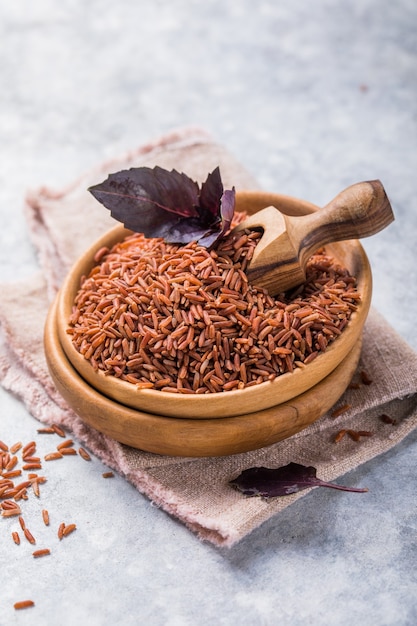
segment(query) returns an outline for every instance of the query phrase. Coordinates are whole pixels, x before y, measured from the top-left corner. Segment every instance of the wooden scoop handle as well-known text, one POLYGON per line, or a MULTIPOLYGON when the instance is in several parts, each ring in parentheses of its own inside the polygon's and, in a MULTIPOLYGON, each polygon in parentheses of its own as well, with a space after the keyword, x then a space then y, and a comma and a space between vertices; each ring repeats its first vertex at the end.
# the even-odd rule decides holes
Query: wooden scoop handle
POLYGON ((248 228, 262 228, 263 234, 255 249, 247 271, 248 278, 254 284, 268 290, 274 295, 303 283, 305 279, 305 269, 308 260, 316 250, 326 244, 345 240, 362 238, 375 234, 392 222, 394 218, 390 202, 380 181, 375 180, 355 184, 344 190, 323 208, 306 215, 296 216, 285 215, 272 206, 266 208, 252 215, 239 225, 236 230, 248 228))
POLYGON ((300 217, 285 217, 288 237, 297 253, 301 265, 303 268, 307 260, 317 249, 326 244, 346 240, 363 238, 375 234, 390 224, 394 218, 390 203, 381 182, 377 180, 356 183, 344 190, 322 209, 314 213, 300 217))

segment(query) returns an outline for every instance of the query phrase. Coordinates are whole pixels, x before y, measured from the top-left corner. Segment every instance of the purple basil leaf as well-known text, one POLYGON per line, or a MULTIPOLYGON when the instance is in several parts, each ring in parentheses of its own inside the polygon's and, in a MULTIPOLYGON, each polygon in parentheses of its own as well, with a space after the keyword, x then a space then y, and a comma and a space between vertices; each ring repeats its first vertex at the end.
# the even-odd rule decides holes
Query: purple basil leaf
POLYGON ((222 235, 230 228, 234 213, 235 205, 235 190, 234 188, 231 190, 225 190, 221 198, 221 206, 220 206, 222 226, 222 235))
POLYGON ((198 203, 198 185, 184 174, 181 174, 174 170, 170 172, 159 167, 151 168, 144 167, 125 170, 110 175, 103 183, 93 186, 89 190, 95 198, 111 211, 111 215, 131 230, 144 233, 147 237, 163 237, 165 232, 174 229, 183 217, 198 218, 196 207, 198 203))
MULTIPOLYGON (((181 218, 174 220, 164 218, 164 222, 158 226, 158 234, 151 235, 155 237, 162 237, 166 242, 175 243, 186 244, 192 241, 198 241, 200 244, 203 240, 205 242, 201 244, 207 247, 211 244, 206 243, 206 239, 209 243, 210 238, 207 234, 209 229, 197 218, 181 218)), ((215 233, 215 239, 218 239, 218 230, 215 233)), ((145 236, 152 236, 145 233, 145 236)))
POLYGON ((198 243, 203 246, 207 248, 211 248, 221 237, 219 228, 214 228, 205 231, 198 239, 198 243))
POLYGON ((200 208, 211 215, 211 219, 217 219, 220 215, 221 198, 223 193, 223 185, 221 179, 219 166, 209 174, 206 180, 202 185, 199 200, 199 204, 200 208))
POLYGON ((229 482, 231 485, 240 491, 245 495, 250 496, 274 497, 287 495, 293 493, 312 487, 318 486, 325 487, 352 492, 365 492, 368 490, 349 487, 323 481, 316 476, 316 469, 313 467, 308 467, 295 463, 290 463, 287 465, 279 468, 273 469, 262 467, 256 467, 245 470, 235 479, 229 482))
POLYGON ((231 190, 225 190, 222 195, 220 201, 220 216, 208 233, 198 241, 200 244, 208 248, 214 245, 217 241, 221 239, 230 228, 234 213, 235 203, 235 191, 234 188, 231 190))
POLYGON ((218 167, 208 176, 200 191, 198 184, 185 175, 174 170, 168 171, 158 167, 152 168, 133 168, 112 174, 103 183, 93 186, 89 190, 95 198, 111 211, 111 215, 131 230, 142 233, 147 237, 161 237, 171 243, 188 243, 194 240, 208 247, 217 241, 229 229, 234 207, 234 191, 224 192, 218 167), (224 209, 225 197, 228 198, 224 209))

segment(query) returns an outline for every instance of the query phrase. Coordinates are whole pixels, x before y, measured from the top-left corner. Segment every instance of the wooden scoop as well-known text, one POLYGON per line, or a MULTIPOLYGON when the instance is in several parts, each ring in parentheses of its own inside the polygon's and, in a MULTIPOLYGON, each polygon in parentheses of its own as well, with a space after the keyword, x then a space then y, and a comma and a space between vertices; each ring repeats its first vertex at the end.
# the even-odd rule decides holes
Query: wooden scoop
POLYGON ((329 243, 366 237, 375 234, 390 224, 394 219, 391 206, 383 186, 379 180, 356 183, 344 190, 323 208, 310 214, 301 216, 289 216, 282 213, 273 205, 261 210, 248 218, 234 229, 236 231, 262 229, 263 234, 255 250, 247 271, 249 281, 259 287, 266 288, 272 296, 299 285, 306 280, 305 269, 309 257, 322 246, 329 243))

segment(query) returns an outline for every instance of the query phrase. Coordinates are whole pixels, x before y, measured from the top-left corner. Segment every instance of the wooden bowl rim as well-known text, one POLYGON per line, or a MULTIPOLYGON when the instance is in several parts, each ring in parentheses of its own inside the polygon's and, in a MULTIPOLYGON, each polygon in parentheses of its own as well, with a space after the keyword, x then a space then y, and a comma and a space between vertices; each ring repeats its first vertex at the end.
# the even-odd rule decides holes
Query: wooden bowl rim
MULTIPOLYGON (((297 368, 293 373, 286 373, 270 381, 246 389, 200 395, 179 394, 149 389, 138 389, 130 383, 94 370, 90 363, 74 348, 64 320, 68 319, 80 279, 93 264, 94 253, 104 245, 110 246, 131 233, 121 225, 117 225, 98 239, 75 263, 67 275, 59 293, 56 312, 59 337, 64 351, 72 366, 97 390, 116 401, 136 409, 177 418, 218 419, 265 409, 289 400, 303 393, 327 376, 346 356, 360 335, 369 310, 372 290, 372 275, 368 259, 359 241, 355 240, 327 245, 336 255, 349 247, 360 271, 359 280, 362 299, 344 331, 326 350, 304 368, 297 368)), ((237 193, 237 210, 241 204, 245 207, 274 205, 284 212, 291 214, 308 213, 318 209, 313 203, 279 194, 246 190, 237 193)))

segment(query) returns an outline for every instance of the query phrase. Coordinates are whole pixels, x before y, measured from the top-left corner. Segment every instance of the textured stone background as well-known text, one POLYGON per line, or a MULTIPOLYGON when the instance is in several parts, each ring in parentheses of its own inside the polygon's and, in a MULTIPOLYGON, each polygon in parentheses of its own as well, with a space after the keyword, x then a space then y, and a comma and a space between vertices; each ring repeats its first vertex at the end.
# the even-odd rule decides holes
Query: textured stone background
MULTIPOLYGON (((59 0, 0 2, 0 278, 2 282, 30 275, 37 267, 21 209, 25 189, 47 184, 57 189, 103 159, 125 151, 177 127, 193 124, 207 129, 253 172, 263 187, 324 204, 351 182, 381 178, 391 199, 397 219, 386 231, 364 242, 374 270, 374 304, 416 349, 415 321, 417 312, 416 263, 417 205, 416 194, 417 6, 414 0, 295 1, 271 0, 228 2, 221 0, 118 0, 59 0)), ((398 448, 350 474, 345 480, 369 486, 365 509, 362 498, 315 491, 227 553, 200 544, 187 530, 153 507, 121 479, 102 481, 100 463, 82 465, 75 470, 75 484, 66 484, 67 472, 59 469, 54 506, 64 516, 76 509, 78 525, 90 528, 89 535, 79 533, 60 570, 15 559, 10 541, 1 539, 4 582, 0 595, 5 624, 20 623, 10 608, 18 595, 38 595, 35 617, 41 625, 59 622, 71 626, 81 619, 91 625, 152 623, 172 626, 217 624, 315 624, 411 625, 416 622, 416 560, 415 455, 416 436, 412 436, 398 448)), ((12 441, 32 438, 37 425, 20 404, 0 389, 0 438, 12 441)))

